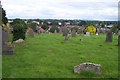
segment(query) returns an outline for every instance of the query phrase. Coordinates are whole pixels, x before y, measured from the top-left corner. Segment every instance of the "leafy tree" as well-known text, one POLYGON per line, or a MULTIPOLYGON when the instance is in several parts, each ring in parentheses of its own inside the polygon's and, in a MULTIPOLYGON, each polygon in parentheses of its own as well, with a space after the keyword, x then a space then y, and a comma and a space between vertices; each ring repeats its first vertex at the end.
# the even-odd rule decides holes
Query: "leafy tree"
POLYGON ((55 31, 55 29, 58 33, 59 31, 58 27, 54 26, 52 26, 52 29, 51 27, 50 32, 54 33, 55 31))
POLYGON ((48 23, 46 22, 48 21, 44 21, 42 25, 42 28, 45 30, 47 30, 49 27, 48 23))
POLYGON ((112 32, 117 33, 118 29, 118 24, 114 24, 114 26, 112 28, 112 32))
POLYGON ((16 18, 18 19, 14 19, 13 22, 13 41, 15 41, 19 39, 25 39, 25 34, 27 27, 24 21, 20 19, 16 18))
POLYGON ((7 17, 6 16, 6 12, 2 7, 2 23, 6 25, 8 21, 7 17))
POLYGON ((84 25, 85 26, 87 24, 86 21, 82 21, 77 25, 81 26, 84 25))
POLYGON ((37 24, 32 22, 31 22, 27 24, 27 28, 28 27, 32 28, 34 32, 36 32, 36 28, 37 24))

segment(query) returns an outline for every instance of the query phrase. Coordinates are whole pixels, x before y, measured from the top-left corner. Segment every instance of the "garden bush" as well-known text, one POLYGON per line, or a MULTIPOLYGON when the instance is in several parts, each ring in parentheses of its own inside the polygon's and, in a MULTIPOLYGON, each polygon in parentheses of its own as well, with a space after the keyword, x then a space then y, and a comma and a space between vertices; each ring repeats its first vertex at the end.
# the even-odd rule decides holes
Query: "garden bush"
POLYGON ((15 41, 19 39, 24 39, 25 41, 25 34, 27 27, 24 21, 20 19, 14 19, 13 22, 13 41, 15 41))
POLYGON ((95 34, 97 30, 95 26, 91 25, 87 27, 86 27, 84 31, 86 34, 86 32, 90 32, 91 34, 95 34))

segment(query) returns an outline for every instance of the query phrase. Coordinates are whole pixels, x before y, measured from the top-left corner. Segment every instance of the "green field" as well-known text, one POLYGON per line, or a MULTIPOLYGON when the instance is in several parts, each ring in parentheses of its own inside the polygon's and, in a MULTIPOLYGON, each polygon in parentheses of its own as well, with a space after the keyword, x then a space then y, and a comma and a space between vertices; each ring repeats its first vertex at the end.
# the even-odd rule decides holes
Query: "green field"
POLYGON ((3 75, 2 73, 3 78, 117 78, 118 76, 118 47, 116 46, 117 44, 117 37, 115 34, 113 37, 113 42, 111 43, 106 43, 105 41, 105 37, 107 36, 103 35, 104 34, 98 36, 94 35, 90 37, 87 37, 83 35, 77 35, 77 37, 70 37, 73 39, 70 41, 64 41, 64 36, 63 38, 62 34, 36 34, 34 38, 28 37, 26 39, 24 43, 20 44, 15 44, 15 55, 7 55, 3 56, 3 67, 2 65, 3 71, 3 75), (101 68, 102 72, 101 74, 96 74, 88 72, 86 72, 79 74, 75 74, 73 71, 73 67, 81 63, 85 63, 83 62, 92 62, 97 64, 101 64, 101 68), (82 39, 82 41, 79 40, 82 39))

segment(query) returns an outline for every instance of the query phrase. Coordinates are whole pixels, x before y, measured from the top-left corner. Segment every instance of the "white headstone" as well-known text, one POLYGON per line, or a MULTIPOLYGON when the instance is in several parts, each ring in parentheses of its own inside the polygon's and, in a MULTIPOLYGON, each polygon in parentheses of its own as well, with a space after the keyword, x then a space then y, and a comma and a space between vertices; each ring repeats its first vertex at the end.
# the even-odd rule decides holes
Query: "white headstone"
POLYGON ((90 32, 86 32, 86 36, 90 37, 88 36, 90 36, 90 32))
POLYGON ((98 35, 98 33, 95 34, 98 35))

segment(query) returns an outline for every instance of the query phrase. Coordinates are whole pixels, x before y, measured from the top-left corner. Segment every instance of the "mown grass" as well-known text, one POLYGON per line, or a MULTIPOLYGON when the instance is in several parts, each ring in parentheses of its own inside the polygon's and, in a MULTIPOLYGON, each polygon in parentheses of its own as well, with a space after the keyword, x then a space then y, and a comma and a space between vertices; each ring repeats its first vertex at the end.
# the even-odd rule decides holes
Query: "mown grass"
POLYGON ((113 42, 111 43, 106 43, 105 40, 105 35, 100 35, 98 36, 94 35, 90 37, 87 37, 83 35, 77 35, 77 37, 71 37, 72 40, 70 41, 64 41, 64 37, 60 34, 36 34, 34 38, 28 37, 27 37, 25 42, 21 44, 14 44, 16 45, 15 50, 15 55, 10 56, 8 55, 3 56, 3 78, 117 78, 118 76, 118 47, 116 46, 117 44, 117 37, 115 34, 113 37, 113 42), (91 62, 99 64, 101 64, 102 73, 98 75, 98 74, 89 73, 89 72, 85 72, 82 74, 75 74, 73 71, 73 67, 81 63, 85 63, 83 62, 91 62), (80 40, 81 38, 81 42, 80 40))

